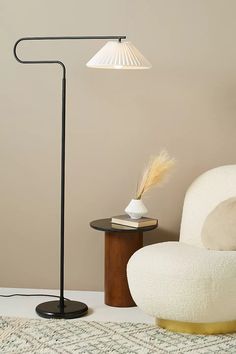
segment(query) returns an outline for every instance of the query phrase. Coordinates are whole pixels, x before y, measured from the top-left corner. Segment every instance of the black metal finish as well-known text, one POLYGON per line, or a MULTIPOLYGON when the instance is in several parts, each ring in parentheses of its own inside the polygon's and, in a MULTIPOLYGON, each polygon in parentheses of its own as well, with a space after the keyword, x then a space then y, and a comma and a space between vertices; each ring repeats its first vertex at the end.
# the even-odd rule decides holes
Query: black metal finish
POLYGON ((65 145, 66 123, 66 110, 65 112, 66 106, 65 108, 66 100, 66 77, 63 76, 62 83, 62 115, 61 148, 61 216, 60 235, 61 233, 60 242, 60 303, 63 308, 64 304, 64 232, 65 226, 64 228, 65 212, 65 145))
POLYGON ((43 60, 37 61, 33 60, 23 60, 18 57, 17 52, 17 47, 20 42, 27 41, 58 40, 116 40, 121 41, 122 39, 126 39, 126 36, 58 36, 54 37, 24 37, 17 40, 14 46, 13 51, 16 60, 23 64, 58 64, 62 67, 63 71, 63 77, 66 77, 66 68, 64 63, 58 60, 43 60))
POLYGON ((137 233, 137 231, 139 231, 144 232, 153 230, 157 228, 158 226, 159 225, 146 226, 148 227, 135 228, 111 223, 111 218, 106 218, 108 219, 101 219, 90 222, 90 226, 95 229, 100 231, 111 232, 117 232, 121 233, 122 231, 126 233, 129 232, 133 232, 137 233))
POLYGON ((69 319, 81 317, 87 314, 88 310, 88 308, 86 304, 80 302, 74 301, 64 301, 64 303, 62 307, 60 301, 48 301, 50 302, 45 302, 40 304, 36 307, 36 311, 39 316, 46 318, 60 318, 69 319))
POLYGON ((66 123, 66 69, 65 65, 61 60, 23 60, 18 57, 17 52, 17 47, 19 43, 25 41, 58 40, 116 40, 120 41, 126 38, 126 36, 60 36, 58 37, 24 37, 17 40, 14 46, 13 52, 17 61, 23 64, 57 64, 61 66, 63 71, 62 82, 62 115, 61 150, 61 214, 60 237, 60 298, 59 302, 60 306, 55 305, 58 301, 53 301, 41 304, 37 306, 36 311, 40 316, 48 318, 54 317, 55 318, 73 318, 80 317, 86 314, 88 309, 86 305, 80 302, 68 301, 65 302, 64 293, 64 240, 65 218, 65 145, 66 123))

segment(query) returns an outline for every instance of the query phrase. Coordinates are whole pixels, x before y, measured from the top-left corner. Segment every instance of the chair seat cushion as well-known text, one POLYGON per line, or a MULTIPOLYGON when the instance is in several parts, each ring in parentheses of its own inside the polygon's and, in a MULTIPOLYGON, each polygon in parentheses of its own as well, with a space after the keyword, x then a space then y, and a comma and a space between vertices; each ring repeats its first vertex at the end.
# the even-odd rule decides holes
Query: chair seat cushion
POLYGON ((130 290, 136 304, 147 313, 158 318, 163 319, 192 322, 215 322, 236 320, 236 254, 232 251, 212 251, 196 247, 179 242, 167 242, 144 247, 136 252, 129 261, 127 268, 127 272, 130 290))

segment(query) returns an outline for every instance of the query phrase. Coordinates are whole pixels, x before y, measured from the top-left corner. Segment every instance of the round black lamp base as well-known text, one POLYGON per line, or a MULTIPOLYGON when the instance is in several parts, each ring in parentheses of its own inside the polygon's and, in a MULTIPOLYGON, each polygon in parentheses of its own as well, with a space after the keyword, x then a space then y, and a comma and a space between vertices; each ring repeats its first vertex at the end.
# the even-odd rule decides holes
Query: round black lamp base
POLYGON ((59 301, 53 301, 45 302, 40 304, 36 307, 36 311, 39 316, 46 318, 58 318, 71 319, 81 317, 87 314, 88 310, 88 308, 86 304, 80 302, 74 301, 69 301, 65 300, 64 305, 64 307, 61 307, 59 301))

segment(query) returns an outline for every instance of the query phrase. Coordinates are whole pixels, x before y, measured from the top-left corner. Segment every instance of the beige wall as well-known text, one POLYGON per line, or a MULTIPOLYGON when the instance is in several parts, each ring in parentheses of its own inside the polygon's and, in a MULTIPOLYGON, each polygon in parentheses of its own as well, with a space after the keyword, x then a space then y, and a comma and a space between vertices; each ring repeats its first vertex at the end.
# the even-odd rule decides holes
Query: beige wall
POLYGON ((99 290, 103 288, 103 234, 88 228, 89 220, 120 214, 132 196, 139 173, 150 154, 155 154, 164 146, 178 161, 178 166, 169 184, 159 190, 153 191, 145 201, 152 216, 158 216, 160 223, 160 232, 145 235, 146 243, 178 238, 182 205, 186 188, 197 175, 212 167, 236 162, 235 142, 236 134, 236 47, 235 43, 236 23, 235 19, 236 5, 235 0, 103 0, 97 1, 63 0, 0 0, 0 159, 1 163, 0 184, 0 286, 15 287, 58 288, 59 193, 60 109, 60 69, 55 66, 23 66, 13 59, 12 48, 14 43, 20 36, 43 35, 64 35, 125 34, 145 55, 154 64, 151 71, 103 71, 86 69, 85 63, 101 46, 102 42, 33 43, 23 46, 19 53, 26 58, 62 58, 68 67, 67 146, 66 258, 66 288, 71 289, 88 289, 99 290))

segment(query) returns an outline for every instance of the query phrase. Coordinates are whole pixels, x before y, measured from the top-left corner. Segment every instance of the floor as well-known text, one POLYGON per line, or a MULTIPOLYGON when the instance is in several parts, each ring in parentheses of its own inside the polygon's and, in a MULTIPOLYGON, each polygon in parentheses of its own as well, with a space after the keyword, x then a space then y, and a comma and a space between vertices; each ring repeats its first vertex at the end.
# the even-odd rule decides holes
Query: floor
MULTIPOLYGON (((126 322, 133 322, 154 323, 154 319, 144 313, 136 307, 122 308, 111 307, 104 304, 104 296, 103 292, 81 291, 65 291, 65 297, 83 302, 87 304, 89 308, 89 312, 87 316, 80 318, 84 320, 126 322)), ((35 312, 35 308, 39 303, 52 300, 52 298, 42 297, 20 297, 16 297, 6 298, 0 297, 0 316, 7 316, 29 318, 39 318, 35 312)), ((0 288, 0 294, 11 294, 15 293, 28 294, 53 294, 58 295, 58 291, 54 290, 13 288, 0 288)))

